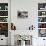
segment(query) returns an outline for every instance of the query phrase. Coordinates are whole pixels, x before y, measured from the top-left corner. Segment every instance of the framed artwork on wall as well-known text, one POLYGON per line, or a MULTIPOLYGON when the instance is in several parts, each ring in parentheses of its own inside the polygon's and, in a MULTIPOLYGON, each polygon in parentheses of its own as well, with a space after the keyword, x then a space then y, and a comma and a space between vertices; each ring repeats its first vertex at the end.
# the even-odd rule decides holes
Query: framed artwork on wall
POLYGON ((17 11, 17 17, 20 18, 28 18, 28 11, 17 11))

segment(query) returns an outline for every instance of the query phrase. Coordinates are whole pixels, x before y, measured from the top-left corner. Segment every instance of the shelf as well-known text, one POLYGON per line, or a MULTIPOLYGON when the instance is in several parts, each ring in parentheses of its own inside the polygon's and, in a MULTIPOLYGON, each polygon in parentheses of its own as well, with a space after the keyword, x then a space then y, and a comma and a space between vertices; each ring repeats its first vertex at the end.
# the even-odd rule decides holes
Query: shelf
POLYGON ((46 11, 46 10, 37 10, 40 11, 46 11))
POLYGON ((46 29, 46 28, 37 28, 40 29, 46 29))
POLYGON ((46 17, 46 15, 42 16, 37 16, 40 17, 46 17))
POLYGON ((0 22, 1 23, 9 23, 7 22, 0 22))
POLYGON ((46 22, 37 22, 40 23, 46 23, 46 22))
POLYGON ((41 37, 46 37, 46 33, 45 35, 46 31, 46 3, 38 3, 38 36, 41 37))
POLYGON ((1 17, 9 17, 7 16, 0 16, 1 17))
POLYGON ((0 10, 1 11, 9 11, 7 10, 0 10))

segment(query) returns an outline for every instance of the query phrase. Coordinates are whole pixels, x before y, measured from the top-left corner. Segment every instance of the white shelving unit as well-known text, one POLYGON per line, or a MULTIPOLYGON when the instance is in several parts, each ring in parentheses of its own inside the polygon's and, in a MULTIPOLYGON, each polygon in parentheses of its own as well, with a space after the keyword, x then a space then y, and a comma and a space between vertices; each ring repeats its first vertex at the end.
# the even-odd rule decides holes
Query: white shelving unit
POLYGON ((42 31, 45 31, 46 34, 46 3, 38 3, 38 31, 39 31, 39 34, 40 34, 39 36, 41 37, 46 37, 46 35, 45 34, 41 34, 40 32, 42 31), (41 10, 40 8, 42 8, 41 10), (41 35, 41 36, 40 35, 41 35), (42 36, 43 35, 43 36, 42 36))
POLYGON ((1 29, 0 35, 6 35, 7 38, 8 36, 8 22, 9 24, 8 19, 9 19, 8 16, 8 3, 0 3, 0 31, 1 29), (3 32, 3 33, 2 34, 2 32, 3 32), (4 34, 4 32, 5 32, 5 33, 4 34))
MULTIPOLYGON (((4 23, 4 24, 7 23, 8 24, 8 37, 5 36, 5 35, 0 35, 1 37, 0 37, 0 46, 8 46, 8 45, 10 46, 11 44, 10 44, 10 41, 11 39, 9 40, 10 36, 9 36, 9 30, 11 25, 10 24, 12 23, 10 21, 11 16, 10 15, 11 15, 11 0, 0 0, 0 2, 1 4, 4 3, 4 4, 7 3, 8 4, 8 10, 5 9, 5 10, 0 9, 0 13, 2 11, 3 12, 4 11, 4 12, 7 12, 8 11, 8 16, 5 15, 4 16, 0 16, 0 18, 7 18, 8 21, 4 22, 4 21, 0 21, 0 24, 2 23, 3 24, 4 23), (3 40, 1 40, 2 38, 3 40)), ((0 5, 1 6, 1 5, 0 5)), ((3 6, 3 5, 2 5, 3 6)), ((0 25, 1 26, 1 25, 0 25)))
POLYGON ((8 25, 9 21, 8 23, 9 18, 8 13, 8 2, 6 3, 2 3, 4 2, 0 3, 0 37, 1 35, 0 40, 0 45, 4 45, 8 45, 8 25), (6 7, 5 8, 5 6, 6 6, 6 7), (1 43, 2 43, 3 44, 1 44, 1 43))

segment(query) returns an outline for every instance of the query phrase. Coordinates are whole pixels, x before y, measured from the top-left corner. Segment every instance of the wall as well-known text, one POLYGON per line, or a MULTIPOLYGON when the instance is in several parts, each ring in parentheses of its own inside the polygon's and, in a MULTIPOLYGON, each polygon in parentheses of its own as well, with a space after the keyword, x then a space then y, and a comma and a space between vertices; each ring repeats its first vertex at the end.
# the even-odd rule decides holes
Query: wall
POLYGON ((32 40, 33 41, 33 46, 41 46, 39 44, 43 44, 44 45, 43 43, 43 38, 38 38, 38 30, 37 30, 37 27, 38 27, 38 18, 37 17, 38 17, 38 3, 45 3, 46 2, 46 0, 11 0, 11 22, 14 23, 14 25, 16 25, 16 28, 17 30, 16 31, 19 31, 17 33, 20 32, 21 29, 21 32, 24 31, 28 30, 29 31, 28 28, 31 25, 33 24, 35 26, 35 30, 34 31, 36 32, 35 34, 33 33, 34 38, 32 40), (17 12, 18 10, 22 10, 22 11, 25 10, 28 11, 28 18, 25 19, 19 19, 17 18, 17 12), (37 37, 35 37, 36 35, 37 37), (40 43, 38 44, 38 43, 40 43))
POLYGON ((46 0, 38 0, 40 1, 36 0, 11 0, 11 22, 15 24, 13 25, 16 25, 16 29, 19 30, 28 30, 29 28, 29 26, 34 25, 36 30, 38 26, 38 17, 37 19, 38 15, 37 17, 38 13, 38 3, 42 2, 41 3, 43 2, 44 4, 46 0), (26 10, 24 11, 28 11, 28 18, 23 19, 17 18, 17 12, 18 10, 22 11, 26 10))
POLYGON ((37 2, 35 3, 35 1, 30 1, 30 0, 20 0, 20 1, 19 0, 16 0, 11 2, 12 3, 11 5, 11 9, 12 11, 11 11, 11 15, 13 16, 11 17, 12 22, 14 22, 14 24, 16 25, 16 28, 17 30, 28 30, 29 29, 29 26, 34 25, 37 28, 37 26, 36 25, 38 25, 36 24, 37 23, 37 2), (17 11, 21 10, 20 11, 28 11, 28 18, 22 19, 21 18, 17 18, 17 11), (15 2, 14 4, 13 2, 15 2), (34 2, 32 3, 32 2, 34 2), (34 4, 33 3, 34 3, 34 4), (36 19, 35 18, 36 18, 36 19))

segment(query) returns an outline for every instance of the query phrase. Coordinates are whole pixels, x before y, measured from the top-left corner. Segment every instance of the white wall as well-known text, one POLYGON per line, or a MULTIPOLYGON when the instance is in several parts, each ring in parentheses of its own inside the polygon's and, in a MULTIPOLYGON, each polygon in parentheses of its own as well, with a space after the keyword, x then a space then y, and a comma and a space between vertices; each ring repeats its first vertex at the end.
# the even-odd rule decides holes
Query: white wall
MULTIPOLYGON (((46 0, 11 0, 11 22, 13 22, 16 25, 16 28, 17 30, 16 31, 18 31, 17 33, 20 32, 21 29, 21 32, 22 32, 22 29, 23 31, 28 30, 29 31, 28 28, 29 26, 33 24, 35 26, 35 31, 36 33, 35 34, 33 33, 33 36, 38 36, 38 30, 37 30, 37 27, 38 27, 38 18, 37 18, 38 17, 38 3, 45 3, 46 2, 46 0), (28 11, 28 18, 25 19, 19 19, 17 18, 17 12, 18 10, 22 10, 23 11, 24 10, 28 11)), ((40 46, 39 44, 43 43, 42 44, 44 43, 43 40, 42 40, 43 38, 38 38, 39 37, 33 38, 33 46, 40 46), (40 43, 38 44, 38 43, 40 43), (37 39, 37 40, 36 40, 37 39)))
POLYGON ((11 18, 13 23, 14 21, 15 26, 16 24, 16 29, 19 30, 28 30, 29 26, 34 25, 35 25, 36 28, 37 23, 36 25, 37 21, 37 1, 35 4, 35 1, 27 0, 15 0, 10 3, 12 3, 11 6, 12 4, 11 9, 12 10, 11 13, 12 17, 11 18), (23 19, 19 18, 17 18, 17 12, 18 10, 23 11, 28 11, 28 18, 23 19), (14 3, 13 4, 13 2, 14 2, 14 3), (32 4, 32 2, 33 2, 33 3, 32 4))
POLYGON ((37 19, 38 13, 38 3, 41 3, 39 2, 44 3, 46 2, 46 0, 11 0, 11 23, 12 21, 15 25, 17 30, 26 30, 30 27, 28 26, 34 25, 36 30, 38 26, 37 22, 38 24, 38 17, 37 19), (22 11, 26 10, 24 11, 28 11, 28 18, 23 19, 17 18, 17 12, 18 10, 22 11))
MULTIPOLYGON (((29 32, 28 28, 30 26, 33 24, 35 27, 35 32, 37 32, 32 34, 36 36, 37 36, 38 32, 37 34, 38 31, 37 30, 38 25, 37 27, 37 11, 38 7, 37 0, 32 1, 34 0, 11 0, 11 22, 13 22, 16 26, 17 29, 15 34, 20 33, 20 31, 22 35, 22 33, 26 34, 27 33, 28 30, 29 32), (17 16, 17 12, 18 10, 22 10, 23 12, 23 10, 28 11, 28 18, 24 19, 18 19, 17 16), (25 31, 26 33, 24 33, 25 31), (27 31, 26 32, 26 30, 27 30, 27 31)), ((37 41, 36 43, 34 42, 33 44, 37 44, 37 41)), ((36 41, 34 39, 36 38, 34 38, 33 41, 36 41)), ((29 34, 30 34, 31 33, 29 33, 29 34)))

